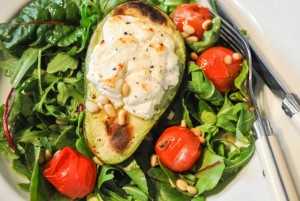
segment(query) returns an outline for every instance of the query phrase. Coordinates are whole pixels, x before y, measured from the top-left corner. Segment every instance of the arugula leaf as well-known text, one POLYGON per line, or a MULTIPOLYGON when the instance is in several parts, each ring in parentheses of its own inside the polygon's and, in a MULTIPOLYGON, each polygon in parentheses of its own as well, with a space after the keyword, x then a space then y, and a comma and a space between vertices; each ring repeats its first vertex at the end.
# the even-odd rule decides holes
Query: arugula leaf
POLYGON ((223 105, 220 109, 217 115, 217 121, 216 125, 221 128, 229 132, 234 133, 236 132, 236 124, 238 120, 238 116, 233 112, 234 110, 234 104, 229 100, 228 95, 226 92, 225 96, 225 100, 223 105))
POLYGON ((196 42, 186 41, 189 47, 193 50, 198 53, 198 54, 211 47, 218 41, 220 33, 221 33, 221 25, 222 21, 220 17, 214 17, 212 20, 212 27, 208 30, 205 31, 203 36, 201 40, 196 42))
POLYGON ((191 77, 191 81, 189 81, 188 85, 188 89, 195 94, 195 96, 199 99, 203 99, 208 101, 212 104, 218 106, 222 105, 224 101, 224 99, 222 95, 214 86, 211 81, 207 79, 203 72, 194 62, 190 62, 188 68, 188 73, 189 73, 191 77))
POLYGON ((47 69, 47 73, 55 73, 60 71, 64 72, 69 69, 76 70, 78 66, 78 60, 77 60, 63 52, 59 52, 61 53, 56 54, 54 58, 48 63, 47 69))

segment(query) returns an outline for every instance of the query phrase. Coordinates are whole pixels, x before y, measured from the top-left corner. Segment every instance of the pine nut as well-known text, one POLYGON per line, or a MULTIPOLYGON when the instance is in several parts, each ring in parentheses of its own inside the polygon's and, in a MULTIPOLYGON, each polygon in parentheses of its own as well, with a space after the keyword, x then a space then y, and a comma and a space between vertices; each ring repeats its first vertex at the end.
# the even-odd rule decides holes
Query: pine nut
POLYGON ((49 149, 46 149, 45 153, 45 157, 46 161, 50 161, 52 157, 52 155, 49 149))
POLYGON ((150 160, 151 167, 154 167, 158 165, 159 163, 158 156, 156 154, 152 154, 150 160))
POLYGON ((102 104, 100 105, 104 105, 110 102, 109 101, 109 100, 105 95, 101 95, 97 97, 96 102, 102 104))
POLYGON ((196 187, 189 185, 186 187, 186 189, 188 192, 189 193, 193 195, 197 194, 198 191, 196 187))
POLYGON ((187 182, 181 179, 177 179, 176 184, 177 188, 182 191, 186 191, 187 190, 187 186, 188 186, 187 182))
POLYGON ((231 142, 235 142, 235 138, 230 134, 229 133, 225 133, 223 136, 225 139, 231 142))
POLYGON ((94 155, 93 160, 97 165, 102 166, 105 164, 97 157, 95 156, 94 155))
POLYGON ((56 124, 61 125, 68 125, 68 122, 64 120, 60 119, 56 119, 55 122, 56 124))
POLYGON ((208 30, 210 27, 212 23, 213 22, 209 19, 208 19, 204 21, 202 25, 202 27, 204 30, 208 30))
POLYGON ((117 113, 116 115, 116 111, 113 105, 109 103, 104 105, 104 110, 109 117, 116 117, 117 113))
POLYGON ((180 126, 186 128, 187 126, 187 124, 185 120, 183 120, 182 119, 181 124, 180 126))
POLYGON ((189 129, 193 132, 193 134, 197 136, 201 136, 201 134, 202 134, 200 129, 195 128, 191 128, 193 129, 189 129))
POLYGON ((198 56, 196 52, 191 52, 190 56, 193 61, 196 61, 198 58, 198 56))
POLYGON ((236 60, 242 60, 243 58, 242 54, 238 53, 235 53, 231 56, 236 60))
POLYGON ((173 120, 175 115, 175 112, 172 110, 171 110, 167 118, 169 120, 173 120))
POLYGON ((183 27, 183 31, 188 34, 193 34, 195 31, 194 27, 191 26, 187 24, 186 23, 183 27))
POLYGON ((223 60, 225 64, 230 65, 232 62, 232 57, 230 55, 226 55, 223 60))
POLYGON ((118 112, 118 123, 120 126, 124 126, 126 124, 127 112, 126 110, 122 109, 118 112))
POLYGON ((190 36, 185 39, 189 42, 197 42, 198 41, 198 37, 194 36, 190 36))
POLYGON ((187 38, 190 34, 189 34, 185 32, 181 32, 181 34, 183 38, 187 38))
POLYGON ((86 101, 85 105, 88 112, 93 113, 91 114, 96 113, 100 110, 98 109, 100 109, 98 105, 95 103, 91 101, 86 101))
POLYGON ((130 88, 128 84, 125 82, 122 86, 121 90, 123 97, 127 97, 128 96, 130 92, 130 88))
POLYGON ((201 144, 203 144, 207 141, 206 140, 204 137, 200 136, 198 136, 198 138, 201 144))

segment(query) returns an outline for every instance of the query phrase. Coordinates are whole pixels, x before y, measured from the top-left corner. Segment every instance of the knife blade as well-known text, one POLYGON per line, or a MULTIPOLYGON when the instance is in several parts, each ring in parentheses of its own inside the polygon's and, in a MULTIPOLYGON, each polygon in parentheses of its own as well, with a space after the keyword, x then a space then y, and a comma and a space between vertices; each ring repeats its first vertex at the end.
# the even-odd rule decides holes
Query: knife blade
MULTIPOLYGON (((252 61, 253 67, 257 73, 272 92, 274 95, 282 100, 282 108, 286 115, 290 117, 295 127, 300 131, 300 99, 298 95, 294 93, 289 92, 287 88, 285 87, 262 57, 249 41, 244 37, 250 48, 252 56, 252 61)), ((224 19, 228 22, 239 31, 241 29, 235 24, 233 20, 228 13, 227 13, 218 0, 210 0, 212 7, 217 11, 218 15, 224 19)))

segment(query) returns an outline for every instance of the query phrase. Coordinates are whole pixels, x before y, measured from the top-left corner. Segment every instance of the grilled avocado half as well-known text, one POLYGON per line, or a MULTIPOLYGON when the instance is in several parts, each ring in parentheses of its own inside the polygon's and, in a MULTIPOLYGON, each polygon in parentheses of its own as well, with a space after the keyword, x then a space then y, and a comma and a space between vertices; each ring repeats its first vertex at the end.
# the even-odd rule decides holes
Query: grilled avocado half
MULTIPOLYGON (((100 90, 94 82, 87 78, 93 62, 92 55, 95 48, 98 44, 107 42, 104 39, 103 28, 106 22, 113 17, 120 16, 129 16, 150 23, 152 27, 157 27, 170 37, 174 42, 174 52, 177 57, 177 66, 179 71, 178 76, 178 82, 174 85, 164 90, 159 104, 155 105, 155 112, 150 118, 143 118, 125 110, 126 114, 125 123, 120 124, 119 115, 120 111, 124 112, 124 106, 114 107, 116 115, 109 115, 102 104, 98 109, 92 111, 85 107, 84 134, 86 141, 90 149, 99 160, 106 164, 116 164, 123 161, 132 155, 149 132, 167 108, 175 96, 181 83, 182 78, 185 70, 186 56, 186 51, 184 41, 180 33, 173 22, 167 14, 148 3, 139 1, 132 1, 120 5, 114 9, 99 23, 94 32, 89 45, 86 58, 85 78, 85 102, 94 103, 98 105, 97 100, 106 93, 100 90)), ((135 87, 131 85, 129 93, 135 93, 135 87)), ((104 56, 107 52, 101 51, 97 54, 104 56)), ((158 52, 161 47, 156 47, 158 52)), ((163 34, 159 33, 154 32, 153 34, 163 34)), ((128 57, 133 56, 128 53, 128 57)), ((156 66, 151 66, 151 68, 156 68, 156 66)), ((123 75, 127 72, 123 70, 123 75)), ((124 35, 130 34, 124 32, 124 35)), ((118 28, 116 31, 120 31, 118 28)))

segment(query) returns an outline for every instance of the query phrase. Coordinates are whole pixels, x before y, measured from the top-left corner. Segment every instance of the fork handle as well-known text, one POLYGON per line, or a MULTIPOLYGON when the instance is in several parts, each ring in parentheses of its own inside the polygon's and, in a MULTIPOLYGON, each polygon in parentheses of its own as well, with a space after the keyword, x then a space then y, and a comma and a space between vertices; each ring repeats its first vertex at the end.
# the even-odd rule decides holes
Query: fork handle
POLYGON ((255 121, 255 130, 258 135, 258 137, 255 143, 258 154, 262 167, 264 171, 264 175, 267 181, 269 187, 271 191, 273 200, 276 201, 298 201, 298 197, 286 165, 281 151, 280 147, 276 138, 272 133, 272 131, 269 125, 268 121, 263 118, 255 121))

